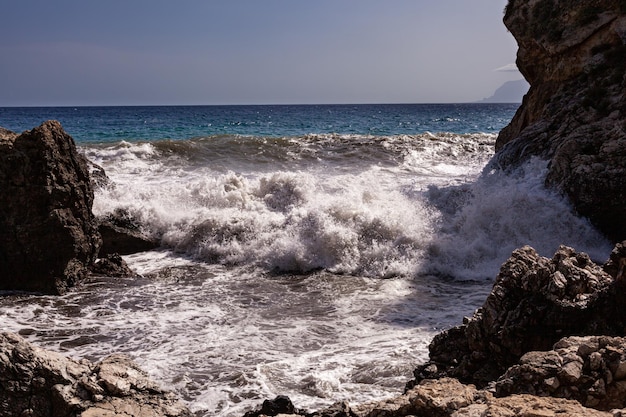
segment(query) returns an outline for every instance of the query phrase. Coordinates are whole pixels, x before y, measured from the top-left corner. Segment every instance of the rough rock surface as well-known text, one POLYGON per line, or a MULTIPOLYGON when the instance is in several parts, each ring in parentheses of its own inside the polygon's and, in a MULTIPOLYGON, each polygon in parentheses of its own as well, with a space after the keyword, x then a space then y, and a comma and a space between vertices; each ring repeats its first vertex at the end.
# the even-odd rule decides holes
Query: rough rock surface
POLYGON ((0 127, 0 140, 11 140, 15 139, 18 135, 16 133, 4 128, 0 127))
POLYGON ((496 145, 495 166, 511 167, 534 155, 550 160, 546 183, 564 192, 581 214, 587 216, 606 234, 616 242, 626 239, 626 160, 626 31, 626 3, 622 0, 509 0, 504 19, 505 25, 518 42, 517 66, 530 84, 530 89, 510 124, 500 132, 496 145))
MULTIPOLYGON (((436 336, 430 344, 430 361, 415 370, 416 382, 423 379, 450 376, 481 387, 498 378, 526 352, 538 350, 549 350, 562 337, 573 335, 623 335, 626 328, 626 310, 624 302, 624 281, 621 276, 610 274, 601 267, 593 263, 586 254, 575 252, 572 248, 561 246, 552 259, 539 256, 532 248, 527 246, 514 251, 512 255, 502 266, 492 290, 482 307, 470 318, 466 318, 463 325, 452 328, 436 336)), ((614 264, 623 265, 626 261, 624 245, 620 243, 613 252, 611 261, 607 265, 609 272, 615 272, 614 264)))
POLYGON ((626 407, 626 339, 621 337, 588 336, 565 338, 556 343, 553 350, 529 352, 522 356, 518 364, 511 367, 496 382, 496 395, 503 396, 518 393, 574 399, 585 406, 603 410, 617 409, 626 407))
POLYGON ((85 158, 78 153, 73 140, 56 121, 49 121, 18 136, 5 130, 0 133, 0 234, 0 289, 32 291, 51 293, 61 293, 84 278, 95 260, 100 244, 100 237, 92 211, 93 195, 85 158))
POLYGON ((101 257, 116 253, 125 255, 154 249, 158 247, 158 242, 148 237, 142 232, 140 223, 129 213, 123 209, 119 209, 101 219, 98 229, 102 237, 103 243, 99 255, 101 257))
POLYGON ((7 417, 19 416, 42 417, 133 417, 191 416, 189 410, 176 400, 171 393, 166 393, 157 386, 126 355, 113 355, 96 364, 91 363, 85 360, 75 361, 58 354, 34 347, 17 335, 3 332, 0 336, 0 415, 7 417))

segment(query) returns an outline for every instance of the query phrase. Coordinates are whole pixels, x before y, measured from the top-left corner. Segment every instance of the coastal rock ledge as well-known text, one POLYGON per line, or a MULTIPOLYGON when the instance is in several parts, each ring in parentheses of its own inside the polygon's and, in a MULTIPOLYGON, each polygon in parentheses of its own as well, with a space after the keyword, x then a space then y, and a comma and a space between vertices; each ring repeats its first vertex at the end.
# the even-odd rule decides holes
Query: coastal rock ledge
POLYGON ((118 354, 112 355, 95 364, 85 360, 76 361, 55 353, 32 346, 18 335, 7 333, 0 333, 0 416, 8 417, 192 417, 190 411, 176 399, 174 395, 164 391, 148 378, 127 356, 118 354))
POLYGON ((496 144, 496 155, 492 166, 513 167, 534 155, 549 160, 546 184, 564 193, 580 214, 587 217, 614 242, 626 240, 626 126, 626 2, 622 0, 510 0, 506 8, 504 23, 518 43, 517 66, 531 86, 510 124, 500 132, 496 144))

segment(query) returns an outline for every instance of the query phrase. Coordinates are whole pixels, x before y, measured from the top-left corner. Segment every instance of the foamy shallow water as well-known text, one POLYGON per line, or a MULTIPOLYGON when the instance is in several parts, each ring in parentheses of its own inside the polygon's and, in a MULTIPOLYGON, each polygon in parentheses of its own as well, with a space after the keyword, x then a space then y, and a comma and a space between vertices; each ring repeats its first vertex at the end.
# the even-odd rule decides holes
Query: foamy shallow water
POLYGON ((298 407, 316 409, 340 400, 356 403, 393 396, 401 392, 415 365, 426 359, 429 340, 437 332, 458 322, 460 314, 470 314, 483 300, 488 290, 486 283, 456 283, 425 277, 421 280, 396 278, 385 280, 333 274, 323 272, 298 276, 288 275, 272 276, 259 271, 198 264, 168 252, 148 252, 128 257, 129 263, 143 273, 145 277, 132 279, 95 279, 67 295, 60 297, 11 296, 0 299, 0 310, 4 318, 4 330, 20 333, 37 344, 76 357, 85 357, 95 360, 114 352, 127 352, 162 385, 177 392, 198 415, 236 416, 279 394, 289 395, 298 407))

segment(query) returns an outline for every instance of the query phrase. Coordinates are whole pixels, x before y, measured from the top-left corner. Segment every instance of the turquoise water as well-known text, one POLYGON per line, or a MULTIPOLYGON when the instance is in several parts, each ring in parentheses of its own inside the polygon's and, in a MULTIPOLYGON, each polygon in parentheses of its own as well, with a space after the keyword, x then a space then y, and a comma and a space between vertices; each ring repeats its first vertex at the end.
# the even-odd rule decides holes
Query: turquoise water
POLYGON ((30 129, 49 119, 59 120, 78 143, 125 141, 145 141, 167 139, 184 139, 220 135, 237 135, 275 137, 282 137, 329 133, 369 135, 381 136, 430 132, 477 133, 496 133, 508 123, 519 105, 511 104, 374 104, 370 105, 276 105, 242 106, 160 106, 128 107, 98 107, 0 108, 0 126, 18 132, 30 129))

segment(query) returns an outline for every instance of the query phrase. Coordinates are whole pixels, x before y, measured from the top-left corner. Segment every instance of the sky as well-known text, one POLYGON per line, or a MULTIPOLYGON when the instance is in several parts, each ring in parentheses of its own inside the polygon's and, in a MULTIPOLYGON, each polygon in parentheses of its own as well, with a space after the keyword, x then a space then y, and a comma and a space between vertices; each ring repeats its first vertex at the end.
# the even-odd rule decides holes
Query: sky
POLYGON ((71 0, 3 0, 0 30, 0 106, 262 104, 399 103, 443 103, 476 101, 489 96, 504 82, 523 78, 514 68, 517 44, 502 22, 506 0, 387 0, 113 0, 101 1, 71 0))

